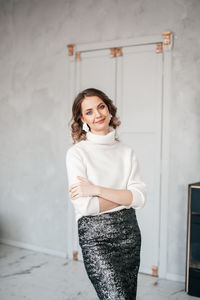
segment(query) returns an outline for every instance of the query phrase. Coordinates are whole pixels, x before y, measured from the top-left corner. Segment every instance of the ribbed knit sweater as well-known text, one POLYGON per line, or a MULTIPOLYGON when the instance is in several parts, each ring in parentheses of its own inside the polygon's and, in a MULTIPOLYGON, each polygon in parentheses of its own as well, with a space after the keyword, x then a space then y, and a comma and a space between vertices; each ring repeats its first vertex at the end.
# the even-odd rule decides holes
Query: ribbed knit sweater
POLYGON ((92 215, 96 215, 108 212, 118 211, 124 208, 128 208, 132 207, 136 209, 142 208, 145 204, 146 200, 146 186, 141 177, 139 163, 136 157, 135 151, 131 147, 116 140, 116 130, 109 126, 110 130, 109 134, 103 135, 95 134, 90 131, 86 134, 87 139, 74 144, 67 150, 66 157, 66 164, 69 189, 72 184, 79 182, 77 176, 85 177, 95 185, 101 186, 114 189, 127 189, 131 191, 133 196, 132 202, 129 206, 121 205, 109 210, 100 212, 99 196, 94 196, 80 197, 74 200, 71 199, 69 194, 69 198, 73 205, 75 210, 75 215, 76 221, 83 216, 92 215))

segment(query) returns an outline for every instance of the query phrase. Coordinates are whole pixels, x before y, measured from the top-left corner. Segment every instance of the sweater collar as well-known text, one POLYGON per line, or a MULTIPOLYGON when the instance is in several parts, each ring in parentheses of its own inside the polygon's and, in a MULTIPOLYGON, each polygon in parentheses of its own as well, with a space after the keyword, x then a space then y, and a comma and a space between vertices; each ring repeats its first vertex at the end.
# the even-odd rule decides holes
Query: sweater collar
POLYGON ((90 131, 87 132, 86 136, 88 141, 90 141, 97 144, 114 144, 116 142, 115 138, 116 134, 116 130, 112 127, 110 126, 109 128, 110 132, 105 135, 103 135, 95 134, 90 131))

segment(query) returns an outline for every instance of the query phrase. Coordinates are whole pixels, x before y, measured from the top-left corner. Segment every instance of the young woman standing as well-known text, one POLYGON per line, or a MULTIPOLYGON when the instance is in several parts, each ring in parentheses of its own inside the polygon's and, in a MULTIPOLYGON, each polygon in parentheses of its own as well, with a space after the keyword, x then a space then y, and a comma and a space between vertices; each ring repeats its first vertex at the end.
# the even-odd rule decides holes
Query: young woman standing
POLYGON ((144 207, 146 199, 146 186, 141 177, 138 160, 133 149, 127 145, 121 143, 117 137, 116 129, 121 123, 116 115, 117 111, 116 107, 106 94, 99 90, 92 88, 79 92, 73 103, 71 125, 73 144, 67 151, 66 160, 70 197, 74 207, 78 229, 79 243, 81 248, 85 268, 88 276, 100 300, 136 300, 138 270, 140 265, 141 234, 136 217, 135 210, 144 207))

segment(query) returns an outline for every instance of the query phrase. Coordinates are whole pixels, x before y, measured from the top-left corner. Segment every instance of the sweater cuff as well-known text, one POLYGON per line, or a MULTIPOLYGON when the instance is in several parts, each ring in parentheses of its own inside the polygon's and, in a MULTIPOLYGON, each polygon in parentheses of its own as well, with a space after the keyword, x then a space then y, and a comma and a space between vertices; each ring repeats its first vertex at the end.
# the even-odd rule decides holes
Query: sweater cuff
POLYGON ((90 215, 95 215, 99 214, 100 207, 99 198, 98 196, 93 196, 88 202, 87 210, 87 214, 90 215))
POLYGON ((144 195, 143 194, 140 190, 136 189, 131 189, 132 194, 133 198, 132 202, 131 203, 128 207, 129 208, 133 207, 135 209, 139 209, 143 207, 145 203, 144 195))

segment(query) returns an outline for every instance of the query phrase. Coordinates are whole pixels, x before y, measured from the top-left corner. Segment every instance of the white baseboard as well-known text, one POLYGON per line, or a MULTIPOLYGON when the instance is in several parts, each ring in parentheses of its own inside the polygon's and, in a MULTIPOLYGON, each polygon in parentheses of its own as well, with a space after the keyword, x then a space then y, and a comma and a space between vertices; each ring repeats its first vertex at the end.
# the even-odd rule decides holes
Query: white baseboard
MULTIPOLYGON (((181 275, 169 273, 167 273, 166 276, 162 277, 164 276, 160 276, 156 277, 155 275, 155 278, 161 279, 172 280, 172 281, 185 282, 185 277, 181 275)), ((141 271, 139 268, 139 273, 146 275, 153 276, 150 269, 144 269, 144 267, 141 271)))
POLYGON ((185 276, 177 274, 167 273, 166 275, 166 279, 180 282, 185 282, 185 276))
POLYGON ((55 256, 66 258, 67 258, 67 249, 66 252, 58 251, 46 248, 44 248, 30 244, 22 242, 16 241, 5 239, 0 239, 0 243, 8 245, 13 246, 30 250, 37 252, 49 254, 55 256))

